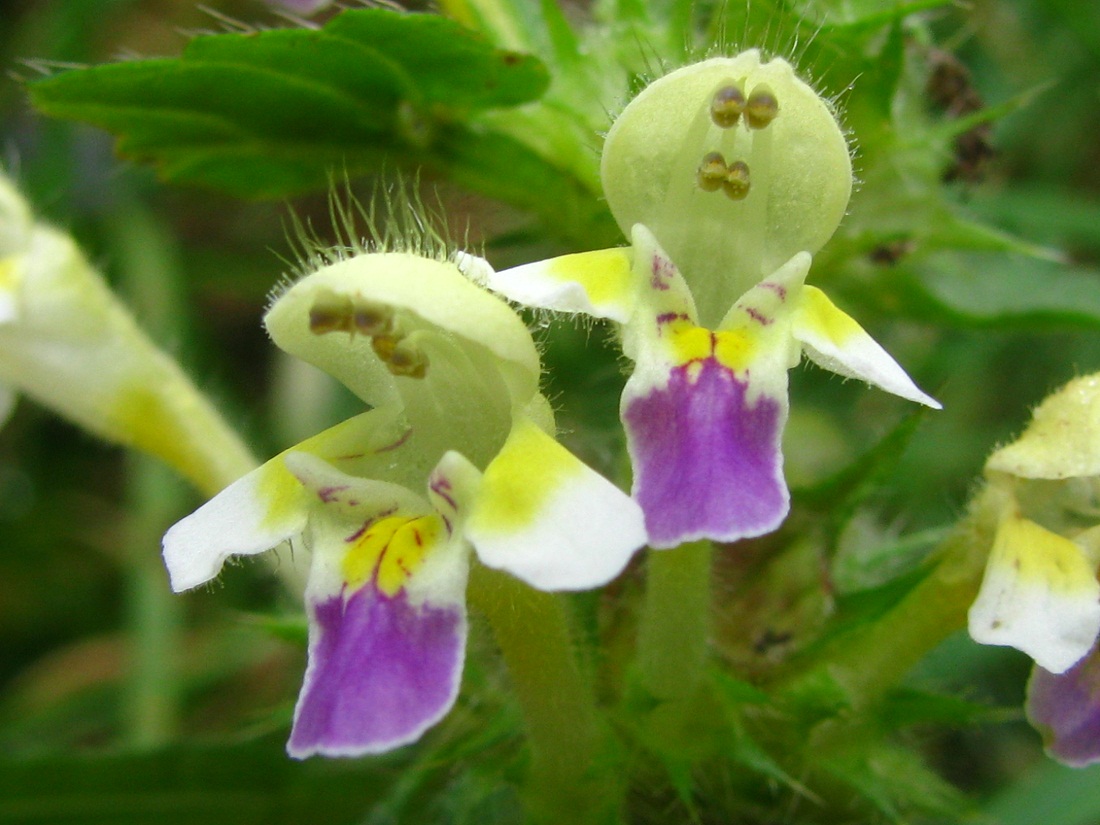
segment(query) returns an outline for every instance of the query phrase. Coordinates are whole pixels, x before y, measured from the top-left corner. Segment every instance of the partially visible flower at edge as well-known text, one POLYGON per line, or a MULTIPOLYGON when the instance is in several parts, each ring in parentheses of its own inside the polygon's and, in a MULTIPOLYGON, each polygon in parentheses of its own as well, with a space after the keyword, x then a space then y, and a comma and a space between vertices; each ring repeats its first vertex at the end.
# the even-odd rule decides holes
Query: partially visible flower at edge
POLYGON ((828 106, 780 58, 764 63, 755 49, 731 58, 715 58, 678 70, 650 85, 626 107, 607 135, 601 174, 611 209, 632 247, 574 254, 490 274, 489 287, 522 304, 610 319, 621 326, 623 352, 636 364, 622 395, 621 411, 634 470, 634 494, 644 511, 651 546, 663 549, 701 538, 729 542, 773 531, 786 516, 790 501, 782 470, 781 438, 788 411, 787 373, 803 352, 819 365, 847 377, 857 377, 904 398, 939 408, 865 331, 816 288, 804 285, 813 253, 831 236, 843 213, 852 184, 847 145, 828 106))
MULTIPOLYGON (((337 377, 373 408, 282 453, 237 482, 169 530, 164 539, 164 557, 176 591, 200 585, 217 575, 228 556, 255 554, 299 538, 312 555, 306 595, 310 634, 307 666, 287 751, 298 759, 314 754, 345 756, 382 752, 413 741, 450 710, 459 689, 466 638, 465 586, 471 546, 485 565, 505 570, 541 590, 568 590, 595 587, 613 578, 645 540, 642 514, 632 500, 573 456, 553 438, 553 416, 538 389, 541 365, 529 332, 511 308, 467 279, 454 262, 407 252, 359 252, 305 276, 275 301, 264 319, 275 344, 337 377)), ((487 268, 485 261, 464 255, 463 266, 487 268)))
POLYGON ((155 347, 69 236, 33 219, 29 206, 8 178, 0 174, 0 421, 8 417, 18 391, 93 433, 112 442, 143 450, 161 459, 204 490, 213 492, 255 464, 215 411, 170 357, 155 347))
POLYGON ((1100 629, 1100 584, 1096 581, 1100 559, 1100 373, 1075 379, 1046 399, 1034 411, 1032 421, 1020 438, 992 453, 985 466, 988 484, 1002 495, 1001 515, 981 587, 969 614, 969 634, 979 643, 1010 646, 1025 652, 1036 662, 1029 688, 1027 708, 1030 720, 1044 735, 1049 753, 1067 764, 1081 765, 1100 760, 1100 661, 1095 648, 1100 629))

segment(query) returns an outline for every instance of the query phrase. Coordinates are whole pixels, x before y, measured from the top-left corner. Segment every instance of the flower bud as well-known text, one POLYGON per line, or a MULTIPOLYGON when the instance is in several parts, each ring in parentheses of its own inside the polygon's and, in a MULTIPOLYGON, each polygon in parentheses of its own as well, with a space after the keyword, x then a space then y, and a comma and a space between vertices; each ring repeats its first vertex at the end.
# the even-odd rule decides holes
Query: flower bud
POLYGON ((1020 438, 992 454, 986 464, 987 471, 1000 472, 1021 478, 1050 480, 1100 477, 1100 373, 1075 379, 1045 399, 1034 412, 1032 421, 1020 438))

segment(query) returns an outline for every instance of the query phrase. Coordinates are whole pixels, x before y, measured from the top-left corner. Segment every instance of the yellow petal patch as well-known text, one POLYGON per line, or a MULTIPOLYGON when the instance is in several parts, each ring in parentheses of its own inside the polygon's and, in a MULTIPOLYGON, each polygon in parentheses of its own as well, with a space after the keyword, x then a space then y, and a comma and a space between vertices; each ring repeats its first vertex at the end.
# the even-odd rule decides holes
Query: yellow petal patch
POLYGON ((442 531, 441 521, 435 516, 410 517, 392 516, 371 524, 360 534, 351 538, 351 546, 343 560, 343 578, 352 588, 357 589, 372 581, 381 592, 389 596, 395 595, 423 562, 428 552, 438 540, 442 531))
POLYGON ((681 365, 714 357, 722 365, 733 371, 740 371, 746 368, 752 360, 756 342, 748 331, 744 329, 716 332, 682 322, 678 322, 665 327, 665 334, 668 338, 674 353, 674 359, 677 364, 681 365))
POLYGON ((559 280, 575 281, 581 285, 593 305, 598 306, 619 302, 630 291, 631 269, 629 258, 625 249, 615 248, 562 256, 548 262, 547 274, 559 280))
POLYGON ((301 482, 287 467, 281 458, 282 454, 262 465, 258 472, 258 482, 257 487, 258 499, 267 508, 262 521, 262 526, 269 527, 280 522, 287 513, 302 509, 307 496, 301 482))
POLYGON ((614 248, 562 256, 517 267, 494 274, 487 279, 490 288, 523 305, 567 312, 584 313, 623 322, 628 320, 635 296, 629 250, 622 248, 614 248))
POLYGON ((1035 411, 1030 425, 1019 439, 994 453, 987 462, 987 469, 1004 472, 1025 478, 1048 479, 1062 479, 1100 475, 1100 374, 1093 374, 1075 379, 1045 399, 1035 411))
POLYGON ((1056 594, 1072 595, 1095 592, 1096 586, 1095 575, 1085 560, 1082 550, 1072 541, 1056 534, 1027 519, 1009 518, 1002 526, 997 534, 991 563, 1013 567, 1021 583, 1044 585, 1056 594))
POLYGON ((860 379, 900 397, 937 409, 941 408, 940 404, 917 387, 905 372, 881 346, 853 319, 833 304, 823 292, 815 287, 805 286, 801 291, 793 317, 792 334, 801 343, 805 354, 818 365, 842 376, 860 379))
POLYGON ((803 289, 801 312, 802 323, 839 346, 866 333, 854 319, 836 307, 828 297, 818 288, 806 285, 803 289))
POLYGON ((1075 543, 1017 515, 1009 515, 999 526, 981 589, 970 612, 969 623, 971 636, 980 643, 1012 646, 1028 654, 1043 668, 1054 673, 1064 672, 1088 652, 1100 631, 1100 587, 1083 551, 1075 543))
POLYGON ((588 589, 605 584, 620 572, 634 552, 645 543, 644 517, 637 503, 566 450, 530 420, 523 417, 516 422, 502 452, 489 464, 477 488, 473 510, 462 530, 485 565, 508 572, 535 587, 547 591, 588 589))
POLYGON ((19 269, 16 265, 16 258, 11 257, 0 260, 0 292, 10 292, 15 290, 19 282, 19 269))
MULTIPOLYGON (((195 445, 192 435, 197 431, 196 418, 209 414, 188 401, 185 387, 172 382, 174 370, 167 369, 155 386, 148 385, 149 375, 140 375, 140 381, 130 381, 117 389, 112 408, 106 411, 100 431, 122 444, 135 447, 161 459, 186 477, 209 488, 223 478, 232 477, 231 469, 218 467, 216 473, 211 473, 212 459, 195 445)), ((237 457, 225 456, 226 464, 237 457)))
POLYGON ((476 531, 509 532, 529 525, 551 497, 570 477, 577 475, 584 466, 562 446, 528 419, 524 418, 516 422, 502 450, 485 470, 478 496, 478 504, 471 518, 470 528, 476 531))

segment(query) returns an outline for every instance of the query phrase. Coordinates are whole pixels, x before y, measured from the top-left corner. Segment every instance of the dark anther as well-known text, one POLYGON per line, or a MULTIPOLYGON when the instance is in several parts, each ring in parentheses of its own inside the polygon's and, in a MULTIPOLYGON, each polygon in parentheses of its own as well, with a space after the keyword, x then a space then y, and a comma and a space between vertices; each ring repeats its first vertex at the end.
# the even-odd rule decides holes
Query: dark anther
POLYGON ((400 345, 393 351, 387 365, 391 374, 419 379, 425 377, 428 365, 427 356, 421 350, 400 345))
POLYGON ((735 85, 729 85, 718 90, 713 97, 710 108, 712 121, 721 128, 730 128, 735 126, 745 109, 746 103, 743 91, 735 85))
POLYGON ((391 332, 393 328, 393 315, 389 308, 383 305, 362 304, 356 306, 353 313, 352 320, 355 330, 362 334, 374 336, 391 332))
POLYGON ((734 200, 742 200, 748 195, 750 187, 750 176, 748 164, 741 160, 731 163, 728 167, 725 179, 722 184, 723 190, 728 197, 734 200))
POLYGON ((727 167, 723 156, 718 152, 711 152, 704 157, 697 171, 697 182, 700 188, 709 192, 716 191, 724 185, 727 177, 727 167))
POLYGON ((347 297, 329 293, 322 293, 316 298, 309 312, 309 323, 311 332, 318 335, 339 331, 353 331, 350 323, 351 303, 347 297))
POLYGON ((745 116, 747 126, 752 129, 762 129, 769 125, 778 115, 779 109, 776 97, 767 88, 757 87, 750 95, 745 107, 745 116))
POLYGON ((399 339, 393 336, 387 335, 374 336, 371 343, 374 351, 382 361, 388 364, 392 357, 394 351, 399 343, 399 339))
POLYGON ((401 338, 391 335, 377 335, 372 340, 372 347, 377 356, 384 362, 388 370, 394 375, 422 379, 426 374, 428 363, 427 355, 423 351, 401 338))

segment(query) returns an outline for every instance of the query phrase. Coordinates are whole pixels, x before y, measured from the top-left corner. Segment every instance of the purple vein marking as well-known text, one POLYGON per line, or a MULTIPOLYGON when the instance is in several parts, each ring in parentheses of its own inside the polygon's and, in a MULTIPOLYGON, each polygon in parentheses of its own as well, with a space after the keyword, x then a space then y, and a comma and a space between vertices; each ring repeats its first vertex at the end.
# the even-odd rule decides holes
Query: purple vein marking
POLYGON ((655 254, 652 259, 650 284, 652 288, 663 291, 667 290, 671 287, 667 282, 675 272, 675 267, 671 262, 660 256, 655 254))
POLYGON ((763 281, 758 285, 762 288, 768 289, 776 293, 781 301, 785 301, 787 296, 787 288, 779 284, 768 281, 763 281))
POLYGON ((390 516, 397 512, 398 506, 393 506, 373 516, 363 523, 363 525, 350 535, 343 540, 347 543, 351 543, 356 541, 377 522, 390 516))
POLYGON ((764 326, 770 325, 774 320, 752 307, 744 307, 744 311, 755 321, 764 326))
POLYGON ((391 451, 400 447, 407 441, 412 434, 413 429, 409 428, 393 443, 374 450, 375 454, 391 451))
POLYGON ((656 317, 656 321, 659 326, 667 324, 677 320, 690 320, 689 316, 685 313, 675 312, 669 312, 660 314, 656 317))
POLYGON ((451 508, 457 512, 458 508, 456 501, 449 492, 452 488, 450 481, 444 477, 439 476, 432 479, 429 488, 447 503, 451 508))
POLYGON ((317 491, 318 498, 324 503, 330 503, 338 499, 339 493, 349 489, 349 485, 334 485, 321 488, 317 491))

